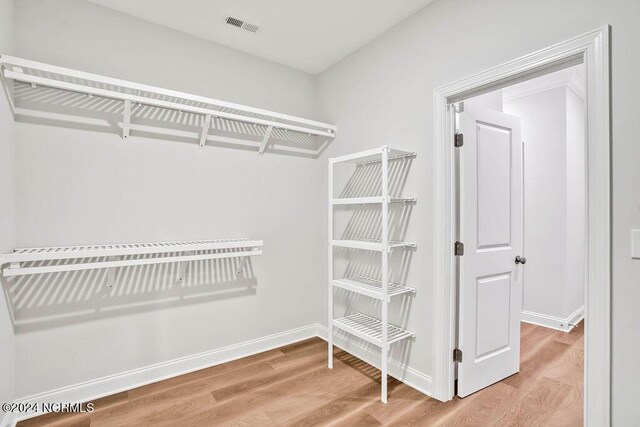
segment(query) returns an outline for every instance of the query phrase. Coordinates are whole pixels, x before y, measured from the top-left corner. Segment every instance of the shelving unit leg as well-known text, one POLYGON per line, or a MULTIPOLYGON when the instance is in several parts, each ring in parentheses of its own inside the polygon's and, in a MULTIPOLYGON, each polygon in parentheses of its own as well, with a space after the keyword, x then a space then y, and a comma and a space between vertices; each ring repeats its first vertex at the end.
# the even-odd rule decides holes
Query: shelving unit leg
MULTIPOLYGON (((388 337, 388 295, 389 273, 388 269, 389 253, 389 229, 388 212, 389 206, 386 200, 382 205, 381 225, 383 250, 381 263, 382 271, 382 300, 381 304, 382 310, 382 337, 381 390, 381 399, 383 403, 387 403, 388 348, 389 350, 388 337)), ((382 194, 384 198, 389 198, 388 183, 388 148, 385 146, 382 151, 382 194)))
POLYGON ((381 401, 386 404, 388 399, 387 384, 388 359, 388 347, 386 346, 382 348, 382 358, 381 381, 381 401))
POLYGON ((329 195, 328 200, 328 270, 328 368, 333 369, 333 287, 332 283, 333 277, 333 247, 332 243, 333 237, 333 207, 331 202, 333 198, 333 163, 329 161, 328 170, 328 191, 329 195))

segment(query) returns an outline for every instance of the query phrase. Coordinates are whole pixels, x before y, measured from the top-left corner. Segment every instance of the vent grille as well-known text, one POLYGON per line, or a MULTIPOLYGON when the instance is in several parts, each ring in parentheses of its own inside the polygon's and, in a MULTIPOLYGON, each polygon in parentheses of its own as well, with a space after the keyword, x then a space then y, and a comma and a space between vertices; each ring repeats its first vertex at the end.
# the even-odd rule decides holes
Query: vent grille
POLYGON ((260 26, 255 24, 249 23, 241 19, 229 16, 225 19, 225 23, 229 25, 254 33, 258 33, 260 26))
POLYGON ((245 22, 236 18, 231 17, 227 17, 226 22, 227 24, 241 28, 244 23, 245 22))

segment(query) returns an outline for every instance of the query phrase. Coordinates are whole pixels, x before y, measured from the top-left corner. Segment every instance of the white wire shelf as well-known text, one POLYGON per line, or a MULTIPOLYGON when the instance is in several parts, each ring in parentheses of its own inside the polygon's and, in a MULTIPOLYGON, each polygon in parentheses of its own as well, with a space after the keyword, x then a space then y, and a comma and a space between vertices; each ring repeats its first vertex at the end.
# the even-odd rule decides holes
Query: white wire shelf
POLYGON ((122 121, 122 137, 126 139, 131 130, 146 130, 142 122, 148 121, 149 117, 169 123, 177 123, 174 112, 190 116, 182 122, 192 123, 201 147, 209 140, 221 143, 238 143, 253 145, 260 154, 276 145, 286 151, 319 154, 335 136, 337 129, 334 125, 280 113, 186 93, 113 78, 5 55, 0 55, 0 65, 3 77, 14 82, 14 96, 32 100, 37 99, 41 106, 73 105, 75 109, 71 114, 80 115, 81 110, 100 104, 103 111, 105 102, 115 101, 118 105, 110 105, 108 109, 117 111, 122 121), (235 138, 229 138, 226 134, 233 134, 235 138))
MULTIPOLYGON (((333 320, 333 326, 380 347, 383 345, 382 338, 382 322, 378 319, 372 317, 361 313, 355 313, 351 315, 333 320)), ((388 339, 388 345, 407 338, 414 337, 414 333, 393 325, 389 324, 387 329, 388 339)))
MULTIPOLYGON (((330 243, 336 247, 340 247, 358 249, 375 251, 384 252, 384 246, 381 241, 377 240, 334 240, 330 243)), ((404 242, 390 241, 388 245, 389 249, 400 248, 413 248, 417 247, 417 244, 412 242, 404 242)))
POLYGON ((403 198, 391 197, 375 196, 373 197, 345 198, 336 198, 332 199, 332 205, 352 205, 371 204, 394 203, 411 203, 416 202, 416 197, 403 198))
POLYGON ((13 253, 0 255, 0 265, 10 264, 2 270, 3 276, 16 276, 57 272, 110 268, 129 266, 205 260, 214 259, 244 257, 262 255, 263 240, 237 239, 230 240, 209 240, 166 242, 94 245, 86 245, 55 247, 27 248, 16 249, 13 253), (75 262, 66 264, 54 263, 69 259, 84 260, 88 259, 88 262, 75 262), (30 263, 47 264, 24 267, 21 263, 30 263), (133 257, 151 255, 150 257, 133 257))
POLYGON ((381 147, 350 154, 329 159, 329 163, 339 163, 346 162, 360 164, 373 163, 382 161, 382 153, 384 150, 388 150, 388 160, 396 160, 408 158, 416 156, 416 152, 392 149, 390 149, 386 146, 381 147))
MULTIPOLYGON (((381 281, 359 276, 339 279, 333 279, 333 286, 339 288, 379 300, 383 300, 382 289, 382 285, 381 281)), ((398 296, 410 293, 415 293, 415 289, 410 287, 405 286, 394 283, 388 283, 388 300, 390 301, 392 297, 398 296)))

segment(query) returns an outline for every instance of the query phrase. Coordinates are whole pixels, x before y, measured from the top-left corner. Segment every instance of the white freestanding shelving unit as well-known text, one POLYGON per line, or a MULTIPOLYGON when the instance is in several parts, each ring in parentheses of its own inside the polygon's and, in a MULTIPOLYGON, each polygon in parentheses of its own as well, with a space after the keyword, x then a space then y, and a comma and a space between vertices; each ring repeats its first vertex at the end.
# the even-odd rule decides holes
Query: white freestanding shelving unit
POLYGON ((416 248, 416 243, 389 241, 389 203, 415 202, 415 198, 398 198, 389 196, 389 161, 415 156, 414 152, 391 150, 386 146, 374 149, 329 159, 328 179, 329 183, 329 217, 328 310, 328 367, 333 368, 333 336, 335 327, 381 348, 381 401, 387 403, 388 352, 390 344, 415 336, 414 333, 388 323, 388 305, 393 297, 413 293, 415 289, 389 281, 389 255, 392 250, 398 248, 416 248), (361 204, 380 204, 382 210, 381 221, 382 235, 380 241, 372 240, 335 240, 333 234, 333 225, 334 205, 359 205, 361 204), (334 198, 333 181, 335 164, 345 162, 360 164, 381 162, 381 195, 374 197, 346 198, 334 198), (364 277, 334 278, 333 251, 335 247, 340 247, 381 252, 381 281, 364 277), (381 319, 357 312, 338 319, 333 318, 333 294, 334 287, 382 301, 381 319))

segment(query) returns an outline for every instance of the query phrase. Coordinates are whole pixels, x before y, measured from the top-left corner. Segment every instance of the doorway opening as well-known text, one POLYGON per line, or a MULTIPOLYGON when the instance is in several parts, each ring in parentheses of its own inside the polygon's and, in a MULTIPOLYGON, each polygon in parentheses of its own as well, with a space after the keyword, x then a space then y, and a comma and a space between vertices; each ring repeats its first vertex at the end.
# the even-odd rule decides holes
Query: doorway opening
POLYGON ((457 366, 457 396, 483 400, 483 395, 509 391, 501 404, 516 407, 533 394, 557 395, 544 408, 550 412, 549 422, 560 424, 583 424, 583 324, 587 258, 587 181, 585 91, 584 64, 578 64, 455 103, 455 180, 457 199, 457 280, 458 312, 456 356, 459 362, 457 366))
MULTIPOLYGON (((584 424, 610 425, 610 336, 611 254, 610 217, 611 204, 610 185, 610 152, 611 148, 610 125, 609 35, 610 27, 606 26, 441 87, 434 91, 435 182, 434 289, 434 321, 433 325, 434 349, 433 397, 444 402, 453 399, 456 370, 457 309, 458 305, 457 282, 457 249, 457 211, 455 144, 455 104, 462 101, 579 64, 584 64, 586 79, 587 202, 588 256, 585 293, 584 321, 584 424)), ((516 253, 510 263, 515 264, 515 256, 527 257, 516 253)), ((470 361, 463 357, 462 365, 470 361)))

